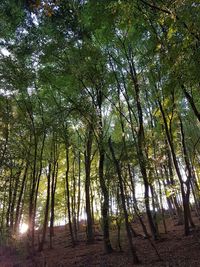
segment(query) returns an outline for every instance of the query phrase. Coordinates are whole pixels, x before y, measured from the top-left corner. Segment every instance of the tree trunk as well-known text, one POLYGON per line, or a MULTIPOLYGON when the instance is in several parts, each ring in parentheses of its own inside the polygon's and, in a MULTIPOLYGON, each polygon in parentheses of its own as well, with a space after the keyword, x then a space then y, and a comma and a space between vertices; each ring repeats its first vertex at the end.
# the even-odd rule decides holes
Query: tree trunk
POLYGON ((25 186, 25 184, 27 176, 29 164, 28 160, 27 160, 23 176, 22 181, 22 182, 19 194, 16 208, 15 219, 14 232, 17 232, 19 229, 20 219, 19 221, 20 215, 19 217, 20 212, 20 208, 23 194, 25 186))
POLYGON ((195 115, 199 121, 200 123, 200 112, 198 111, 196 106, 192 97, 187 91, 184 85, 181 86, 185 96, 188 101, 189 102, 192 109, 195 115))
POLYGON ((189 233, 189 227, 188 210, 188 204, 187 202, 188 200, 184 190, 184 185, 178 163, 175 152, 173 143, 169 130, 165 114, 161 103, 160 100, 158 101, 161 113, 163 118, 165 129, 166 134, 169 146, 170 147, 173 161, 176 172, 179 179, 181 190, 182 199, 183 203, 184 215, 184 219, 185 235, 188 235, 189 233))
POLYGON ((58 169, 58 163, 54 158, 54 166, 52 174, 51 189, 51 207, 50 224, 50 248, 53 248, 53 243, 54 229, 54 225, 55 209, 55 195, 57 183, 58 169))
POLYGON ((22 169, 23 163, 22 166, 20 168, 19 172, 17 172, 15 176, 12 178, 15 178, 15 183, 13 193, 12 202, 10 210, 10 228, 13 233, 14 233, 14 227, 15 209, 17 196, 17 192, 19 187, 19 182, 22 169))
POLYGON ((106 185, 104 174, 104 167, 105 153, 103 141, 104 139, 103 125, 102 118, 102 90, 101 88, 97 90, 97 104, 98 128, 98 139, 99 159, 99 164, 98 168, 99 174, 99 178, 102 196, 102 208, 101 206, 102 211, 102 215, 103 233, 104 245, 104 249, 106 253, 110 253, 113 251, 110 240, 109 225, 109 194, 108 189, 106 185))
POLYGON ((43 227, 42 236, 41 241, 38 248, 38 251, 42 251, 43 249, 44 244, 46 235, 46 231, 48 226, 49 208, 50 197, 51 179, 51 164, 49 164, 49 168, 47 176, 47 194, 45 210, 44 220, 43 227))
POLYGON ((185 199, 186 197, 185 203, 187 211, 187 215, 191 226, 193 227, 195 226, 191 216, 190 208, 189 204, 190 192, 190 185, 192 178, 192 169, 189 158, 188 152, 186 147, 185 136, 182 121, 181 117, 179 116, 182 141, 183 153, 186 167, 187 171, 187 179, 185 183, 186 187, 185 199))
POLYGON ((90 177, 91 163, 91 159, 92 141, 92 128, 93 127, 89 126, 89 130, 87 138, 86 147, 85 154, 84 152, 85 158, 85 196, 86 206, 87 224, 87 243, 93 243, 94 239, 92 223, 91 205, 90 196, 90 177))
POLYGON ((77 217, 78 231, 79 229, 80 213, 80 208, 81 192, 81 159, 80 150, 78 153, 78 189, 77 204, 77 217))
POLYGON ((105 157, 104 153, 104 149, 100 149, 99 164, 99 176, 101 189, 103 197, 102 206, 102 216, 103 230, 104 248, 106 253, 110 253, 113 251, 110 240, 109 227, 109 196, 107 188, 105 183, 103 170, 104 168, 104 157, 105 157))
POLYGON ((73 230, 71 218, 71 206, 70 199, 69 182, 69 149, 67 144, 66 147, 66 174, 65 178, 66 184, 66 189, 67 205, 68 219, 70 235, 71 237, 72 246, 75 246, 75 242, 73 230))
POLYGON ((138 125, 139 129, 137 133, 137 144, 138 142, 137 152, 141 173, 143 178, 145 191, 144 196, 146 211, 151 232, 155 240, 159 238, 159 236, 156 228, 154 222, 151 212, 150 208, 149 195, 149 184, 146 167, 147 163, 147 159, 145 153, 145 139, 143 121, 143 113, 141 104, 140 99, 140 89, 139 84, 137 79, 137 75, 133 59, 130 59, 128 55, 127 54, 127 59, 129 63, 129 65, 130 73, 134 88, 136 105, 137 106, 138 120, 138 125))
POLYGON ((133 207, 135 214, 139 220, 140 223, 143 230, 144 236, 146 238, 150 237, 149 236, 149 234, 146 227, 145 223, 143 221, 142 216, 139 209, 137 204, 137 200, 135 196, 135 188, 133 179, 134 175, 134 170, 132 169, 131 171, 131 167, 129 163, 128 165, 128 170, 129 176, 131 183, 131 187, 133 203, 133 207))
POLYGON ((6 214, 6 227, 9 232, 10 222, 10 214, 12 199, 12 185, 13 187, 12 182, 13 177, 12 170, 11 168, 10 172, 9 183, 9 187, 8 202, 8 206, 6 214))
POLYGON ((139 263, 139 259, 136 252, 136 248, 134 247, 131 235, 131 231, 129 223, 128 214, 126 206, 125 196, 124 194, 123 181, 121 173, 121 170, 119 162, 116 158, 114 150, 112 145, 111 138, 109 138, 109 145, 110 149, 113 159, 118 177, 119 181, 121 198, 123 210, 125 220, 125 224, 127 233, 127 237, 129 242, 129 244, 133 258, 133 262, 134 264, 138 264, 139 263))

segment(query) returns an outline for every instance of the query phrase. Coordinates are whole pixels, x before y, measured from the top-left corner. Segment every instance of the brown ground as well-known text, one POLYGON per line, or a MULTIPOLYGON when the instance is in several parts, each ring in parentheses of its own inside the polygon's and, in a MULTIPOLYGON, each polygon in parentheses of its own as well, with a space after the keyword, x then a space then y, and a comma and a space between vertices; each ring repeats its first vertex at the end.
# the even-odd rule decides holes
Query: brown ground
MULTIPOLYGON (((85 241, 85 235, 83 231, 79 234, 80 243, 74 248, 72 248, 67 240, 69 240, 69 234, 65 227, 55 227, 54 249, 49 250, 47 241, 44 251, 41 253, 37 253, 34 258, 28 260, 26 253, 26 248, 23 241, 16 241, 15 248, 0 248, 0 267, 41 267, 45 266, 52 267, 110 267, 120 266, 125 267, 133 266, 132 261, 124 231, 122 233, 122 240, 123 252, 119 252, 117 248, 117 239, 115 230, 111 232, 111 239, 114 250, 115 249, 114 253, 107 255, 103 253, 103 245, 102 236, 100 232, 96 229, 96 242, 92 245, 86 245, 85 241)), ((175 226, 175 222, 170 219, 167 219, 167 227, 168 233, 164 234, 163 226, 160 224, 161 240, 154 242, 155 245, 163 261, 159 261, 157 256, 149 241, 141 236, 139 236, 133 239, 136 247, 138 255, 142 263, 137 266, 166 267, 200 267, 200 237, 199 222, 197 218, 194 218, 197 226, 196 230, 193 230, 189 236, 185 237, 183 234, 183 226, 175 226)), ((136 221, 133 226, 137 233, 141 233, 141 228, 136 221)))

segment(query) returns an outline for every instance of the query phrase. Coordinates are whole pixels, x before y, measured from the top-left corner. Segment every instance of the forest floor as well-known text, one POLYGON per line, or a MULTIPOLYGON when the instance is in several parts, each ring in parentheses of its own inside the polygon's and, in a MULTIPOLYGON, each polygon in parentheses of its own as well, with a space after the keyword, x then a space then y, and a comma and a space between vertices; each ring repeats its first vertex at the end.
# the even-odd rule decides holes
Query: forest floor
MULTIPOLYGON (((126 267, 133 266, 132 259, 128 246, 126 235, 124 230, 122 230, 121 239, 123 252, 119 252, 117 244, 117 232, 113 230, 111 232, 111 240, 114 250, 114 252, 110 254, 103 253, 103 243, 101 230, 97 228, 95 231, 95 243, 91 245, 87 245, 85 241, 85 233, 83 225, 79 235, 79 242, 76 246, 72 248, 67 240, 69 240, 69 233, 65 226, 61 226, 59 227, 55 227, 55 234, 53 242, 54 246, 53 250, 48 248, 49 242, 46 242, 44 251, 41 253, 36 253, 34 257, 30 258, 27 257, 25 242, 25 236, 22 236, 20 240, 16 241, 15 247, 0 247, 0 267, 68 267, 110 267, 121 266, 126 267)), ((157 267, 196 267, 200 267, 200 223, 198 219, 194 217, 194 220, 197 226, 195 230, 194 229, 188 237, 184 236, 183 226, 176 225, 176 222, 171 219, 166 219, 167 227, 167 234, 165 234, 162 224, 159 225, 159 229, 161 234, 161 240, 153 242, 162 260, 159 260, 149 240, 142 237, 142 235, 132 238, 137 249, 138 256, 141 261, 140 267, 146 266, 157 267)), ((142 234, 141 228, 137 221, 132 224, 134 230, 138 233, 142 234)))

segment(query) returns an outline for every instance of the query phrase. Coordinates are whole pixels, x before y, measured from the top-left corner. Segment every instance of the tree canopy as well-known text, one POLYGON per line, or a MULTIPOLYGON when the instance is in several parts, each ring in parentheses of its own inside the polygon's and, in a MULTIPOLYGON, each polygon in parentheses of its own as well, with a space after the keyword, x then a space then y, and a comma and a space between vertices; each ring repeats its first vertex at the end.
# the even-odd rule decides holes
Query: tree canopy
POLYGON ((28 225, 28 247, 31 254, 36 248, 34 235, 38 228, 42 234, 38 246, 39 251, 43 250, 48 227, 50 228, 50 247, 54 246, 53 239, 54 225, 65 222, 69 227, 71 244, 75 246, 79 240, 77 234, 82 220, 86 221, 86 239, 88 243, 94 243, 94 224, 99 221, 102 228, 105 252, 113 252, 113 247, 110 238, 110 228, 116 219, 124 223, 134 263, 140 262, 132 236, 131 220, 139 218, 145 236, 156 240, 160 238, 158 223, 160 215, 167 231, 165 220, 166 215, 177 218, 179 223, 184 225, 184 232, 187 236, 194 224, 191 214, 191 206, 195 209, 197 216, 200 216, 200 196, 199 192, 200 180, 200 78, 199 74, 200 48, 200 6, 199 1, 160 1, 143 0, 111 1, 77 0, 13 1, 5 0, 0 3, 0 171, 0 239, 4 240, 18 233, 23 222, 28 225), (147 215, 148 226, 143 222, 142 213, 147 215))

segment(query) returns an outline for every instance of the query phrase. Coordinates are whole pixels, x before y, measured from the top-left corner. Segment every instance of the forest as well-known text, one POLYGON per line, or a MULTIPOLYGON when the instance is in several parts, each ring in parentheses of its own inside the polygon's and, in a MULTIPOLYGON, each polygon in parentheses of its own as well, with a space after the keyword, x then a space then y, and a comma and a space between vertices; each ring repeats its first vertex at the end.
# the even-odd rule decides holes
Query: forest
POLYGON ((73 267, 150 266, 154 267, 200 266, 200 45, 200 0, 28 0, 0 0, 0 267, 7 267, 73 267))

